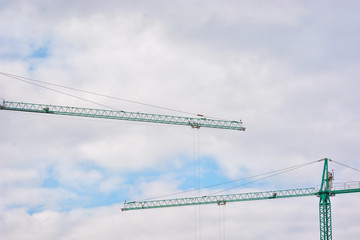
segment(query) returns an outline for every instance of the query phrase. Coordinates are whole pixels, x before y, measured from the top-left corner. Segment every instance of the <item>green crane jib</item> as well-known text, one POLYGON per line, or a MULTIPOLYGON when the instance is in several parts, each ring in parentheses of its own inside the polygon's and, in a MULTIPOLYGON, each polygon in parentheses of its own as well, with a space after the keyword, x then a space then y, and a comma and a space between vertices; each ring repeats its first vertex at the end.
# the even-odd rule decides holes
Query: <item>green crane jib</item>
POLYGON ((203 117, 196 118, 166 115, 132 112, 100 109, 84 108, 51 105, 45 104, 40 104, 17 102, 4 101, 0 106, 0 110, 6 110, 27 112, 73 116, 95 118, 108 119, 132 121, 143 122, 166 124, 191 126, 193 128, 198 128, 202 127, 245 131, 241 121, 233 121, 210 119, 203 117))
POLYGON ((349 185, 344 189, 334 190, 332 187, 333 176, 331 172, 328 172, 328 161, 332 161, 326 158, 318 161, 324 161, 324 165, 321 185, 320 189, 312 188, 303 188, 273 191, 257 192, 233 194, 221 195, 215 195, 198 197, 194 197, 171 199, 162 200, 142 201, 125 202, 122 211, 123 211, 158 208, 173 207, 194 205, 213 204, 224 205, 229 202, 235 202, 286 198, 309 196, 317 196, 320 198, 319 207, 320 229, 320 240, 331 240, 332 238, 331 211, 330 196, 334 196, 337 194, 351 193, 360 192, 360 182, 357 186, 349 185))
POLYGON ((235 194, 219 195, 196 197, 180 198, 174 199, 156 200, 150 201, 138 201, 128 202, 124 203, 124 208, 122 208, 123 211, 145 209, 156 208, 173 207, 193 205, 214 204, 224 205, 229 202, 251 201, 256 200, 261 200, 279 198, 284 198, 305 196, 316 195, 317 193, 316 188, 298 188, 300 189, 295 189, 275 191, 258 192, 244 193, 235 194))

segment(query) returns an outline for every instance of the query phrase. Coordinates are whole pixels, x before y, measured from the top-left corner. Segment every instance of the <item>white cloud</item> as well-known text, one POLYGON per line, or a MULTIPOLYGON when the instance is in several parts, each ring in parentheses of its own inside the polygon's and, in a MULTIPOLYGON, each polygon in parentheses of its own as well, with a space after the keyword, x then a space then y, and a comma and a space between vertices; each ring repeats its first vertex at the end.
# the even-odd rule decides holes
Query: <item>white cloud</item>
POLYGON ((31 185, 35 183, 39 182, 39 180, 40 176, 38 176, 36 171, 32 169, 33 170, 25 169, 27 170, 22 169, 22 170, 18 169, 8 168, 4 168, 0 169, 0 185, 2 186, 6 186, 18 184, 22 184, 26 185, 27 184, 31 185))
POLYGON ((124 182, 124 179, 120 177, 112 177, 110 178, 105 180, 100 183, 100 191, 104 193, 110 193, 118 190, 119 186, 124 182))
POLYGON ((96 186, 98 182, 100 182, 103 178, 103 176, 101 172, 97 170, 93 169, 88 169, 76 168, 65 166, 60 166, 58 170, 59 180, 60 184, 64 185, 64 186, 81 190, 82 188, 92 186, 96 186))
MULTIPOLYGON (((224 1, 194 2, 139 1, 135 4, 122 1, 52 1, 2 1, 0 11, 0 57, 2 71, 68 86, 167 107, 229 119, 242 119, 248 131, 240 132, 200 129, 200 155, 212 158, 219 165, 222 175, 233 179, 287 167, 327 157, 357 167, 359 119, 358 70, 359 61, 356 45, 359 41, 357 3, 332 1, 327 5, 311 2, 224 1), (40 60, 29 57, 40 48, 46 48, 48 55, 40 60)), ((193 132, 189 128, 17 113, 1 111, 0 160, 1 217, 1 239, 67 239, 130 238, 185 239, 193 237, 193 209, 189 208, 122 213, 118 205, 99 208, 83 209, 72 206, 70 212, 56 212, 71 201, 88 201, 89 193, 79 194, 81 190, 90 189, 102 195, 112 195, 118 188, 139 199, 178 191, 185 178, 177 172, 194 154, 193 132), (157 170, 162 175, 130 181, 127 177, 139 171, 145 175, 157 170), (49 178, 57 182, 58 187, 46 188, 40 185, 49 178), (40 212, 29 215, 29 208, 41 207, 40 212), (50 166, 54 170, 50 173, 45 170, 50 166)), ((297 239, 318 238, 317 200, 293 200, 288 201, 236 204, 226 207, 228 238, 262 239, 270 236, 285 240, 290 235, 297 239), (249 231, 239 232, 239 227, 249 231)), ((90 103, 0 76, 0 97, 9 100, 89 107, 90 103)), ((310 186, 320 182, 321 164, 313 168, 275 178, 267 184, 273 186, 310 186)), ((71 91, 75 95, 87 98, 123 110, 168 113, 162 110, 124 102, 120 102, 71 91)), ((218 208, 213 206, 203 211, 204 239, 218 237, 218 208)), ((349 222, 350 217, 334 217, 334 237, 351 240, 358 232, 349 222)), ((338 197, 333 200, 334 216, 348 216, 356 206, 356 197, 347 199, 346 207, 338 204, 338 197)), ((359 176, 338 165, 334 165, 337 179, 356 180, 359 176)), ((355 212, 350 220, 356 222, 355 212)))

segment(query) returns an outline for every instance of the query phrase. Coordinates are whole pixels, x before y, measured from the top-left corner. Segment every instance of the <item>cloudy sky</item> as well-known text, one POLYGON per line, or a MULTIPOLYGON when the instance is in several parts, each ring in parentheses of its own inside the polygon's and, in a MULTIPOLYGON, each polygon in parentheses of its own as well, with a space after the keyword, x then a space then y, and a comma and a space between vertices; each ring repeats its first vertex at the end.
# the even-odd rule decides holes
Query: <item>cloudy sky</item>
MULTIPOLYGON (((314 197, 228 204, 224 207, 215 206, 169 208, 165 209, 121 212, 122 202, 161 197, 165 195, 232 181, 233 183, 170 196, 174 197, 195 196, 220 193, 260 191, 319 186, 323 163, 314 163, 303 168, 245 185, 249 182, 236 180, 315 161, 327 157, 356 169, 330 162, 330 168, 335 171, 335 182, 359 181, 360 131, 360 69, 360 32, 359 1, 262 0, 220 1, 160 1, 100 1, 96 0, 60 1, 32 0, 28 1, 0 0, 0 100, 99 108, 98 103, 119 110, 190 116, 184 112, 231 120, 243 120, 246 132, 238 131, 185 127, 12 112, 0 111, 0 239, 161 239, 290 239, 319 239, 318 198, 314 197), (3 72, 43 82, 9 77, 3 72), (102 94, 112 98, 76 91, 69 88, 102 94)), ((333 239, 357 239, 360 232, 357 224, 360 220, 359 194, 343 194, 332 198, 333 239)))

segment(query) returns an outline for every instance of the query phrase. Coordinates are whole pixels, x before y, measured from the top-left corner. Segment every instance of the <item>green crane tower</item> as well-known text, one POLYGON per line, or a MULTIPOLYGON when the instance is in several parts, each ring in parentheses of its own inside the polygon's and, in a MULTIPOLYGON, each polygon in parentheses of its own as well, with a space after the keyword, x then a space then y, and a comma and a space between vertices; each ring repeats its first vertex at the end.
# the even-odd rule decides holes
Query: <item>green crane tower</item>
POLYGON ((244 193, 221 195, 216 195, 197 197, 193 197, 172 199, 145 201, 139 201, 125 202, 122 210, 124 211, 146 209, 185 206, 193 205, 214 204, 223 205, 229 202, 235 202, 248 201, 261 200, 276 199, 297 197, 310 196, 317 196, 320 198, 319 205, 320 233, 320 240, 332 240, 331 208, 330 197, 339 194, 360 192, 360 188, 355 188, 351 186, 349 188, 338 190, 332 190, 333 174, 328 171, 328 163, 330 159, 326 158, 318 161, 324 161, 324 164, 320 189, 312 188, 302 188, 282 190, 259 192, 244 193))

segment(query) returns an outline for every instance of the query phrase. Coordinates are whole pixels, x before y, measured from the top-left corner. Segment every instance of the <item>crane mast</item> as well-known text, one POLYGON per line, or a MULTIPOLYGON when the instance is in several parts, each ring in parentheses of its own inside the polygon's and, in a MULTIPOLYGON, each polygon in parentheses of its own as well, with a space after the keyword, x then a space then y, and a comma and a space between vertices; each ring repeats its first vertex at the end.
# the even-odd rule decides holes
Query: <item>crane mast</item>
POLYGON ((131 112, 115 110, 111 110, 87 108, 72 107, 43 104, 28 103, 18 102, 4 101, 0 106, 0 110, 5 110, 26 112, 61 115, 94 118, 108 119, 132 121, 143 122, 166 124, 191 126, 193 128, 201 128, 199 127, 211 128, 235 130, 245 131, 241 121, 234 121, 211 119, 203 117, 196 118, 192 117, 185 117, 168 115, 154 114, 135 112, 131 112))
POLYGON ((333 174, 328 172, 328 159, 326 158, 324 162, 324 165, 320 189, 319 194, 320 202, 319 200, 320 233, 320 240, 331 240, 332 238, 332 233, 331 212, 331 207, 330 196, 334 196, 336 194, 331 191, 333 178, 333 174))

